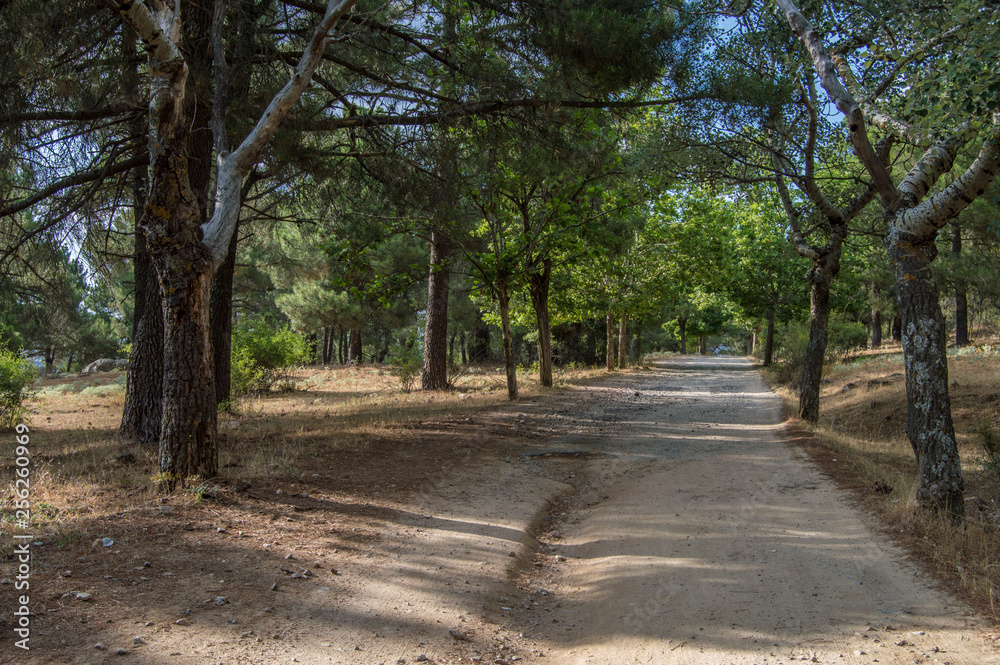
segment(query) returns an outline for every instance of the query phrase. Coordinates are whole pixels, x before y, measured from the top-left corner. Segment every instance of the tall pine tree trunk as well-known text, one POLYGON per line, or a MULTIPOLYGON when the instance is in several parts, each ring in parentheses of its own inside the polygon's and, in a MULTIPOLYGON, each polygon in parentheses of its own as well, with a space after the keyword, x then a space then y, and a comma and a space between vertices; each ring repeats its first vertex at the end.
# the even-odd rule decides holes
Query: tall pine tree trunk
MULTIPOLYGON (((955 346, 965 346, 970 343, 969 334, 969 323, 968 308, 967 285, 961 270, 956 270, 954 290, 955 294, 955 346)), ((960 258, 962 251, 962 243, 961 230, 959 224, 953 222, 951 226, 952 242, 952 254, 955 259, 960 258)))
POLYGON ((932 276, 930 266, 936 252, 933 239, 913 238, 899 238, 888 247, 892 263, 902 318, 901 325, 907 393, 907 433, 917 458, 919 467, 919 483, 916 495, 918 506, 944 511, 958 519, 964 515, 964 486, 952 419, 948 386, 945 321, 940 307, 938 290, 932 276))
POLYGON ((348 357, 349 364, 359 365, 363 364, 363 355, 362 332, 360 329, 352 328, 350 331, 350 337, 348 357))
POLYGON ((613 371, 615 366, 615 322, 614 315, 609 311, 606 315, 606 344, 605 353, 606 367, 607 371, 613 371))
POLYGON ((119 429, 119 438, 124 441, 133 440, 147 445, 159 442, 162 416, 162 406, 164 319, 159 279, 146 247, 145 231, 138 227, 135 231, 134 303, 133 338, 129 359, 126 392, 122 419, 119 429))
POLYGON ((680 338, 680 352, 683 356, 687 354, 687 349, 686 326, 688 320, 687 317, 678 317, 678 323, 680 338))
POLYGON ((771 365, 773 361, 774 340, 774 336, 776 313, 772 310, 768 315, 765 337, 763 366, 767 367, 771 365))
POLYGON ((625 369, 629 365, 628 358, 628 321, 627 314, 623 313, 620 315, 618 349, 618 364, 621 369, 625 369))
POLYGON ((544 388, 553 386, 552 370, 551 328, 549 310, 549 291, 551 280, 551 260, 546 260, 541 271, 530 275, 528 279, 529 291, 536 317, 538 328, 539 381, 544 388))
POLYGON ((209 319, 210 288, 214 264, 211 252, 202 241, 202 213, 190 183, 187 154, 189 118, 180 112, 177 117, 160 118, 159 134, 162 147, 151 164, 151 187, 143 222, 152 231, 147 239, 151 256, 160 279, 164 315, 163 404, 159 451, 160 468, 165 487, 169 489, 190 476, 212 477, 218 469, 215 390, 209 319))
MULTIPOLYGON (((119 440, 151 444, 159 442, 162 411, 163 353, 164 319, 159 279, 148 251, 146 235, 142 222, 148 189, 147 166, 139 166, 132 170, 131 181, 134 221, 133 314, 132 346, 129 357, 123 414, 118 433, 119 440)), ((124 55, 130 59, 137 59, 136 37, 132 30, 122 30, 124 55)), ((138 72, 130 69, 123 86, 138 99, 139 93, 138 72)), ((148 119, 144 115, 136 120, 132 128, 134 135, 141 136, 148 132, 148 119)))
POLYGON ((224 404, 231 399, 231 357, 232 335, 232 300, 238 238, 238 224, 230 242, 228 254, 212 280, 210 300, 210 323, 213 354, 216 398, 218 404, 224 404))
POLYGON ((516 364, 514 354, 513 336, 510 319, 510 310, 508 285, 501 279, 496 286, 501 317, 501 329, 504 361, 509 399, 513 401, 518 398, 518 390, 516 372, 516 364))
MULTIPOLYGON (((118 433, 119 439, 154 445, 159 441, 162 416, 163 355, 164 323, 160 283, 147 248, 146 233, 138 223, 134 232, 134 310, 132 346, 129 356, 127 381, 122 419, 118 433)), ((146 192, 146 167, 139 167, 133 173, 134 206, 136 219, 140 219, 145 206, 146 192)))
POLYGON ((800 395, 798 415, 804 420, 814 422, 818 421, 822 371, 828 339, 829 302, 830 286, 833 276, 814 268, 809 271, 809 278, 812 283, 811 290, 810 326, 809 339, 803 362, 800 387, 800 395))
POLYGON ((882 329, 883 323, 881 313, 877 303, 880 292, 879 286, 873 283, 872 288, 872 301, 873 303, 871 313, 871 342, 870 347, 872 350, 881 348, 882 342, 882 329))
POLYGON ((178 251, 160 256, 158 268, 165 281, 176 288, 167 291, 164 299, 165 327, 164 350, 163 415, 160 442, 160 470, 169 475, 163 479, 169 488, 191 476, 213 477, 218 469, 214 367, 210 342, 209 309, 211 274, 211 260, 200 243, 185 243, 178 251))
POLYGON ((428 300, 426 313, 422 381, 422 387, 426 390, 440 390, 448 387, 447 366, 447 330, 451 243, 450 238, 436 230, 431 233, 431 247, 428 286, 428 300))

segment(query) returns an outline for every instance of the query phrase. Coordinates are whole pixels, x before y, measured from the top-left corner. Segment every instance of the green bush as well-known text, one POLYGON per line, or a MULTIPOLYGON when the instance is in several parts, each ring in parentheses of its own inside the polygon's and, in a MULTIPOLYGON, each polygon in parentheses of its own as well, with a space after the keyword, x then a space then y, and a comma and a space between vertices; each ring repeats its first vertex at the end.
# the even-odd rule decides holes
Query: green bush
POLYGON ((830 362, 835 355, 837 360, 843 362, 850 359, 855 352, 866 347, 868 340, 868 331, 864 324, 857 322, 846 321, 836 317, 831 317, 828 327, 828 344, 826 356, 826 361, 830 362))
MULTIPOLYGON (((773 380, 794 388, 798 388, 809 339, 809 324, 808 319, 787 324, 781 332, 776 334, 776 354, 779 360, 771 370, 773 380)), ((828 340, 824 364, 836 361, 845 362, 858 349, 866 345, 868 338, 867 329, 863 324, 844 320, 836 316, 831 316, 827 328, 828 340)))
POLYGON ((394 347, 388 355, 387 360, 399 378, 402 392, 407 393, 411 392, 415 386, 416 382, 422 375, 423 363, 423 355, 422 348, 418 340, 418 331, 413 331, 404 343, 394 347))
POLYGON ((989 421, 983 421, 979 426, 976 431, 987 458, 982 463, 984 469, 994 474, 1000 480, 1000 435, 989 421))
POLYGON ((27 409, 22 403, 32 394, 32 383, 36 374, 35 370, 29 360, 20 357, 18 353, 0 347, 0 429, 12 429, 21 421, 27 409))
POLYGON ((279 384, 291 385, 288 368, 309 361, 310 351, 304 338, 287 326, 275 328, 260 320, 252 320, 240 326, 234 331, 231 356, 231 389, 235 396, 266 393, 279 384))

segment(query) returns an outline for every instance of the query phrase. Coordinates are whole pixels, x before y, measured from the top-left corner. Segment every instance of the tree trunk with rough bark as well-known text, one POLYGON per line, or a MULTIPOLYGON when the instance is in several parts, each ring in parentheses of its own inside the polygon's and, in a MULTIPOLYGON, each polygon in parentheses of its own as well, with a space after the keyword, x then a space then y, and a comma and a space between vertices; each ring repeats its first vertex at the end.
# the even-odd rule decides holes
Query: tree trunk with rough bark
MULTIPOLYGON (((212 219, 202 224, 208 202, 191 176, 204 166, 197 155, 189 162, 190 136, 198 110, 196 86, 202 73, 198 64, 215 52, 216 95, 224 95, 227 63, 221 48, 224 2, 216 1, 214 21, 207 5, 196 5, 183 14, 184 3, 156 3, 150 6, 136 0, 115 0, 110 6, 137 34, 148 52, 152 94, 150 101, 150 188, 143 218, 149 252, 160 280, 164 314, 163 407, 159 449, 160 475, 166 490, 194 475, 205 477, 216 474, 218 463, 214 369, 210 339, 210 287, 213 274, 224 261, 238 217, 242 184, 286 116, 310 82, 324 52, 332 25, 352 7, 354 0, 331 0, 288 82, 275 94, 253 129, 235 150, 228 151, 224 117, 213 123, 215 144, 219 155, 215 204, 212 219), (210 44, 213 31, 218 39, 215 51, 210 44)), ((221 110, 226 103, 218 96, 214 107, 221 110)))
MULTIPOLYGON (((132 345, 130 352, 123 413, 118 435, 120 440, 151 444, 159 442, 162 414, 163 352, 164 322, 160 283, 147 249, 145 231, 138 224, 134 234, 134 311, 132 345)), ((140 219, 145 206, 146 168, 141 166, 133 173, 136 219, 140 219)))
POLYGON ((191 231, 199 229, 197 224, 190 224, 186 233, 180 232, 170 237, 171 247, 154 253, 164 287, 164 313, 165 323, 163 385, 163 409, 159 451, 160 470, 167 488, 194 476, 205 478, 216 476, 218 469, 218 448, 214 370, 209 331, 209 307, 211 276, 211 256, 191 231))
POLYGON ((501 319, 501 330, 504 362, 509 400, 518 399, 518 391, 513 336, 510 319, 510 311, 509 294, 507 284, 501 281, 496 286, 501 319))
POLYGON ((774 334, 776 314, 773 310, 768 315, 765 337, 765 341, 763 365, 766 367, 771 365, 773 361, 774 338, 774 334))
POLYGON ((447 364, 447 327, 450 272, 451 239, 437 230, 431 232, 428 296, 423 354, 422 386, 423 390, 441 390, 448 387, 447 364))
POLYGON ((238 230, 238 226, 234 231, 226 258, 212 280, 210 300, 210 318, 211 340, 213 353, 216 399, 218 404, 224 404, 231 399, 231 358, 232 336, 232 306, 233 284, 235 271, 238 230))
POLYGON ((621 313, 620 318, 618 336, 618 362, 619 368, 624 369, 629 366, 628 357, 628 319, 626 313, 621 313))
POLYGON ((362 332, 360 329, 351 329, 350 334, 348 354, 347 362, 350 364, 359 365, 363 365, 363 355, 362 332))
POLYGON ((678 317, 678 323, 680 338, 680 353, 683 355, 687 355, 686 325, 688 320, 687 317, 678 317))
POLYGON ((347 357, 345 353, 347 340, 346 335, 346 331, 342 325, 338 325, 339 340, 338 349, 338 364, 342 366, 346 364, 347 357))
POLYGON ((902 320, 899 314, 896 314, 893 318, 891 324, 891 337, 894 342, 902 342, 902 320))
POLYGON ((551 280, 551 260, 546 260, 541 271, 530 275, 528 279, 529 291, 536 317, 538 328, 539 381, 544 388, 553 386, 552 367, 551 329, 549 306, 549 291, 551 280))
POLYGON ((943 511, 957 518, 964 516, 964 486, 951 414, 946 351, 946 330, 937 287, 932 276, 930 266, 936 252, 933 239, 928 241, 918 237, 905 237, 889 244, 889 254, 894 266, 894 275, 902 316, 902 337, 907 393, 907 433, 917 458, 919 467, 919 484, 916 495, 918 505, 943 511))
POLYGON ((798 416, 804 420, 817 423, 819 413, 820 390, 822 377, 822 371, 828 339, 829 302, 830 286, 834 275, 813 267, 808 276, 811 283, 810 333, 802 368, 798 416))
MULTIPOLYGON (((954 291, 955 295, 955 346, 966 346, 970 343, 969 334, 969 324, 968 307, 967 284, 960 271, 956 271, 954 291)), ((962 251, 962 239, 960 226, 956 223, 951 224, 952 253, 955 258, 960 258, 962 251)))
POLYGON ((614 315, 609 311, 606 315, 606 346, 605 350, 606 368, 609 372, 614 370, 615 364, 615 322, 614 315))
MULTIPOLYGON (((144 164, 131 171, 131 184, 135 225, 133 241, 134 246, 133 277, 133 317, 132 346, 129 357, 123 413, 118 433, 119 440, 153 444, 159 441, 162 412, 163 353, 164 326, 162 300, 158 276, 148 252, 146 237, 141 221, 145 209, 148 185, 147 168, 144 164)), ((123 30, 123 51, 128 58, 137 58, 136 39, 132 30, 123 30)), ((129 69, 124 87, 137 97, 139 93, 138 72, 129 69)), ((133 130, 136 135, 147 134, 149 121, 143 117, 136 120, 133 130)))

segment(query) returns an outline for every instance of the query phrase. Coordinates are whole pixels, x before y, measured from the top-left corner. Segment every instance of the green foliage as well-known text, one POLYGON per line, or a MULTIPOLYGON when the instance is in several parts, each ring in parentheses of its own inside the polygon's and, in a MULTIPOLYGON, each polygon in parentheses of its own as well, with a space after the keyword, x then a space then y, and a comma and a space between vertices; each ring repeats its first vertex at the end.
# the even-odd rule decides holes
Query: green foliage
POLYGON ((828 325, 828 344, 826 356, 828 363, 835 354, 842 361, 846 360, 857 351, 865 347, 868 340, 868 331, 862 323, 843 320, 832 316, 828 325))
POLYGON ((23 403, 32 393, 31 385, 35 375, 35 371, 29 360, 21 357, 18 353, 0 348, 0 429, 12 429, 21 421, 27 410, 23 403))
POLYGON ((983 421, 976 431, 987 458, 983 462, 983 467, 987 470, 993 473, 1000 479, 1000 435, 989 421, 983 421))
POLYGON ((423 365, 423 350, 418 338, 418 331, 415 330, 403 344, 394 347, 387 356, 387 360, 399 378, 401 389, 405 394, 411 392, 415 386, 417 379, 421 377, 423 365))
MULTIPOLYGON (((780 361, 772 370, 772 376, 777 382, 798 388, 809 339, 809 320, 799 320, 789 323, 776 337, 777 355, 780 361)), ((831 316, 827 326, 828 340, 824 362, 844 361, 867 342, 868 334, 864 324, 844 320, 836 316, 831 316)))
POLYGON ((292 366, 309 360, 310 352, 305 339, 287 326, 274 327, 261 320, 256 319, 237 326, 233 336, 231 371, 232 391, 236 395, 268 393, 276 384, 290 385, 290 381, 287 370, 292 366))

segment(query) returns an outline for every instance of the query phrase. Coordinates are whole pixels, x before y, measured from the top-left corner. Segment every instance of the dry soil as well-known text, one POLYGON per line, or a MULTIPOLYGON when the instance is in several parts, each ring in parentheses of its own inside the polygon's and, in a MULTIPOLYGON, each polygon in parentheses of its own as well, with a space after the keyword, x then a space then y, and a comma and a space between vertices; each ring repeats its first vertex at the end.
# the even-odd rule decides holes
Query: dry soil
POLYGON ((533 663, 553 665, 650 663, 712 665, 808 662, 850 664, 950 663, 957 665, 1000 663, 1000 654, 985 634, 991 626, 925 576, 851 504, 850 498, 783 436, 779 399, 765 388, 753 366, 744 359, 679 357, 657 366, 534 398, 488 413, 425 423, 410 439, 394 443, 378 470, 388 479, 379 493, 343 492, 332 478, 349 470, 326 468, 321 460, 296 483, 256 483, 250 490, 225 492, 215 503, 139 509, 120 529, 100 524, 116 544, 83 543, 61 548, 47 541, 35 547, 33 649, 24 653, 12 647, 11 586, 1 586, 0 662, 18 663, 134 663, 190 665, 212 663, 533 663))

